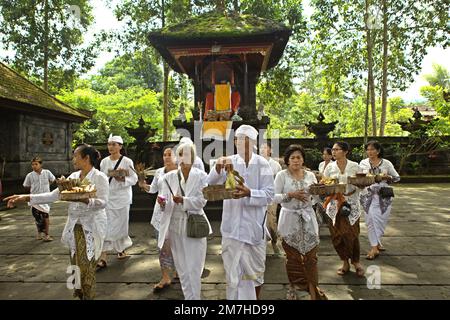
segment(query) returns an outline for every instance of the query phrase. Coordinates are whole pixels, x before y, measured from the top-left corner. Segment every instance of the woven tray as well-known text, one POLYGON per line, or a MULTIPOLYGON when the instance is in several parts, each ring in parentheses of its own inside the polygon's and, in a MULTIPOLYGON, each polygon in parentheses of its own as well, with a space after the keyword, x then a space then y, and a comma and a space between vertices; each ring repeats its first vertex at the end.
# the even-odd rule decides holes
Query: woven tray
POLYGON ((124 177, 129 176, 129 171, 126 169, 119 169, 115 170, 109 169, 108 172, 107 176, 110 177, 124 177))
POLYGON ((232 199, 232 195, 235 190, 236 189, 225 189, 225 185, 211 185, 209 186, 204 188, 203 191, 204 198, 209 201, 217 201, 227 199, 232 199))
POLYGON ((71 193, 61 192, 60 195, 60 200, 63 201, 74 201, 92 198, 95 198, 96 196, 96 191, 93 191, 89 192, 69 192, 71 193))
POLYGON ((77 178, 73 179, 71 178, 69 179, 57 179, 56 182, 57 185, 59 190, 62 191, 67 190, 71 190, 72 188, 77 186, 80 185, 81 181, 81 180, 77 178))
POLYGON ((313 195, 325 196, 332 195, 338 193, 345 193, 346 189, 346 184, 335 184, 333 185, 311 185, 309 189, 309 193, 313 195))
POLYGON ((374 176, 357 176, 353 177, 348 177, 347 179, 347 183, 357 186, 369 186, 375 183, 376 181, 376 177, 374 176))

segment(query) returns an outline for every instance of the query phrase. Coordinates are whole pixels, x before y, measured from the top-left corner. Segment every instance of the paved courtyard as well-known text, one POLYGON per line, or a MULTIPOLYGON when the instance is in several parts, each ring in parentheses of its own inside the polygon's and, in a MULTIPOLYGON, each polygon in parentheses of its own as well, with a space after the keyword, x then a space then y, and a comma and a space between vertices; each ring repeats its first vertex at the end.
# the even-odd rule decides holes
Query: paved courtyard
MULTIPOLYGON (((328 229, 324 226, 320 227, 321 239, 319 255, 319 276, 320 286, 331 299, 450 299, 450 184, 401 184, 396 186, 392 215, 383 243, 387 249, 374 261, 365 260, 365 255, 369 247, 365 224, 361 220, 361 261, 368 270, 380 270, 381 288, 369 290, 366 278, 357 278, 354 271, 343 277, 336 275, 340 262, 331 244, 328 229)), ((34 220, 27 206, 0 212, 0 299, 55 299, 72 300, 72 293, 66 286, 68 261, 68 250, 59 242, 67 213, 65 202, 53 204, 51 216, 51 234, 56 240, 48 243, 36 240, 34 220)), ((155 242, 150 224, 145 222, 131 222, 130 230, 135 245, 129 250, 131 257, 124 261, 110 255, 108 268, 97 273, 97 299, 184 299, 178 282, 159 295, 152 294, 152 285, 159 281, 160 273, 155 242)), ((214 233, 209 239, 205 270, 202 281, 202 298, 207 299, 225 299, 225 277, 221 257, 219 221, 212 221, 214 233)), ((262 295, 262 299, 285 299, 288 282, 284 266, 284 257, 275 256, 268 244, 265 280, 262 295)))

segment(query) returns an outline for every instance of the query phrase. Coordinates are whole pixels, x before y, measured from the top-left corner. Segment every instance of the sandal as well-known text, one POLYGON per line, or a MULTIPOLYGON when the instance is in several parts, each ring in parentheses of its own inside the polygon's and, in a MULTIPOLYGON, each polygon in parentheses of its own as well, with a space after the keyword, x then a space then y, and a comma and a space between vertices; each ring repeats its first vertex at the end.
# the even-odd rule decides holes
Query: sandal
POLYGON ((97 262, 96 271, 97 271, 101 270, 107 267, 107 262, 105 260, 101 259, 100 259, 98 263, 97 262))
POLYGON ((121 251, 123 252, 119 252, 117 255, 117 258, 120 259, 125 259, 130 257, 125 251, 121 251))
POLYGON ((347 268, 349 269, 346 269, 342 267, 338 269, 337 274, 342 276, 346 274, 350 271, 350 267, 347 268))
POLYGON ((386 251, 386 248, 384 246, 380 245, 378 245, 378 250, 381 251, 386 251))
POLYGON ((372 260, 376 259, 379 255, 379 252, 375 252, 371 250, 367 255, 366 258, 368 260, 372 260))
POLYGON ((289 300, 298 300, 298 297, 297 292, 295 288, 289 288, 286 295, 286 299, 289 300))
POLYGON ((37 234, 35 239, 38 240, 42 240, 43 238, 42 234, 40 233, 37 234))
POLYGON ((159 282, 159 283, 154 286, 153 289, 153 293, 159 293, 163 291, 164 289, 168 288, 171 284, 170 282, 166 283, 159 282))
POLYGON ((43 241, 45 242, 49 242, 54 240, 50 235, 46 235, 43 237, 43 241))

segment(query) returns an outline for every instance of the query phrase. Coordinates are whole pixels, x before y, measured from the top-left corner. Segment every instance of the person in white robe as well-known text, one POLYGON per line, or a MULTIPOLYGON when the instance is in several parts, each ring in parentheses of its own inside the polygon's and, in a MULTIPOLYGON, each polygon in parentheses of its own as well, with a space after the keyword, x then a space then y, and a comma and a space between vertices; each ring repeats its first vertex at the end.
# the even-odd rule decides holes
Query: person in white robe
MULTIPOLYGON (((195 159, 192 166, 195 168, 197 168, 203 171, 205 171, 204 163, 203 162, 201 158, 197 155, 195 158, 195 159)), ((179 145, 184 144, 191 144, 195 146, 195 145, 192 140, 188 137, 182 137, 180 140, 179 145)))
POLYGON ((109 200, 106 208, 106 212, 108 219, 108 229, 104 245, 104 249, 98 265, 99 269, 106 267, 107 263, 107 252, 113 250, 117 252, 117 259, 123 259, 127 257, 125 250, 133 245, 128 233, 129 229, 129 212, 132 201, 132 186, 136 184, 138 180, 137 174, 132 169, 134 166, 133 161, 127 157, 120 154, 123 147, 123 139, 119 136, 114 136, 110 135, 108 139, 108 150, 110 155, 102 160, 100 164, 100 170, 107 175, 109 170, 117 169, 123 169, 128 171, 128 175, 119 177, 109 177, 109 200))
POLYGON ((329 164, 324 171, 324 176, 336 179, 341 183, 347 184, 345 194, 337 194, 332 196, 328 196, 324 203, 326 210, 326 215, 329 217, 328 222, 332 242, 335 249, 343 263, 342 267, 337 270, 337 275, 345 275, 350 269, 349 259, 354 266, 356 271, 356 275, 360 277, 364 277, 364 269, 360 262, 360 244, 359 240, 360 228, 359 222, 361 213, 359 199, 359 188, 347 183, 347 178, 361 171, 358 163, 347 159, 347 156, 350 151, 350 145, 344 141, 338 141, 333 144, 332 153, 336 161, 329 164), (349 210, 341 210, 346 202, 349 206, 344 206, 349 210))
MULTIPOLYGON (((275 255, 280 256, 281 252, 278 245, 277 222, 277 213, 278 203, 270 203, 267 208, 267 215, 266 224, 270 234, 271 242, 273 250, 275 255)), ((273 173, 275 179, 276 174, 282 170, 282 168, 278 161, 274 160, 271 156, 272 152, 271 144, 268 142, 261 144, 260 150, 260 154, 268 161, 273 173)))
POLYGON ((361 204, 365 212, 365 222, 367 227, 368 237, 371 248, 366 257, 369 261, 375 259, 381 252, 385 250, 381 242, 383 236, 386 228, 391 211, 392 203, 392 197, 384 198, 380 196, 379 191, 381 187, 388 187, 388 183, 400 181, 400 177, 393 165, 389 160, 383 158, 384 153, 381 144, 377 141, 369 141, 365 146, 365 148, 368 158, 362 160, 359 165, 364 173, 369 173, 383 175, 383 180, 372 185, 364 189, 361 193, 360 198, 361 204))
MULTIPOLYGON (((95 273, 96 263, 101 254, 104 240, 106 235, 107 219, 105 210, 108 200, 109 193, 108 182, 106 175, 95 168, 100 158, 100 154, 94 147, 87 145, 81 145, 75 149, 73 156, 73 162, 75 169, 79 169, 79 171, 73 172, 68 179, 88 179, 91 184, 95 185, 96 193, 96 198, 78 200, 77 202, 70 202, 68 209, 68 217, 61 238, 61 242, 70 249, 70 253, 71 265, 77 267, 75 271, 80 270, 80 288, 74 287, 74 296, 83 299, 93 299, 95 296, 95 273)), ((57 188, 51 192, 28 195, 15 195, 4 199, 10 207, 19 202, 29 201, 31 205, 50 203, 57 201, 60 197, 60 190, 57 188)))
POLYGON ((222 257, 226 274, 228 300, 253 300, 258 299, 264 280, 266 253, 266 244, 268 232, 265 223, 267 206, 272 202, 274 193, 274 182, 273 173, 267 160, 253 152, 258 133, 256 129, 248 125, 242 125, 235 131, 235 143, 237 150, 237 154, 227 157, 220 157, 215 166, 211 170, 208 177, 208 184, 213 185, 225 183, 227 171, 236 170, 245 181, 244 185, 237 185, 232 199, 223 200, 223 210, 221 226, 222 242, 222 257))
POLYGON ((201 300, 201 277, 205 262, 207 245, 207 237, 197 238, 188 237, 186 227, 189 214, 203 215, 208 223, 210 235, 213 231, 203 209, 207 202, 202 193, 203 188, 207 186, 207 176, 205 172, 193 167, 192 164, 195 158, 195 147, 191 144, 185 144, 178 146, 176 154, 178 159, 179 166, 178 170, 174 170, 167 173, 161 178, 163 180, 162 187, 160 194, 164 196, 165 200, 161 201, 162 213, 160 224, 158 243, 158 247, 162 248, 168 235, 176 270, 178 274, 185 300, 201 300))
MULTIPOLYGON (((155 171, 153 179, 150 185, 146 184, 145 180, 139 180, 139 186, 149 193, 157 193, 158 195, 155 203, 151 220, 151 224, 154 228, 156 241, 158 242, 161 218, 163 213, 161 205, 163 197, 161 193, 164 186, 163 177, 166 173, 177 169, 175 152, 172 145, 168 145, 163 148, 163 159, 164 167, 159 168, 155 171)), ((168 233, 166 233, 166 238, 161 249, 158 246, 159 256, 159 260, 162 276, 161 280, 154 286, 153 291, 154 293, 158 293, 171 285, 172 281, 171 273, 175 271, 175 267, 168 237, 168 233)))

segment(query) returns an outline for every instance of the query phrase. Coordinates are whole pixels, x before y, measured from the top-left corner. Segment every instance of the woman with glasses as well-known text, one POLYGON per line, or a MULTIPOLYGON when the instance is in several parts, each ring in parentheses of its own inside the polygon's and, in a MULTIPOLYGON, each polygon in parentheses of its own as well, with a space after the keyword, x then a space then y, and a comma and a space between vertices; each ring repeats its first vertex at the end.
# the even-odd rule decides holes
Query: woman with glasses
POLYGON ((304 165, 305 153, 303 147, 299 145, 290 145, 286 150, 284 156, 284 160, 288 168, 279 172, 276 176, 275 181, 275 190, 274 203, 280 203, 282 207, 278 227, 278 231, 282 239, 282 245, 285 251, 287 257, 286 262, 286 268, 290 284, 287 296, 287 300, 297 300, 296 288, 302 290, 309 292, 312 300, 319 300, 326 299, 325 294, 319 289, 318 284, 317 254, 319 242, 319 228, 308 191, 309 186, 317 182, 314 173, 305 170, 303 166, 304 165))
POLYGON ((383 176, 383 180, 368 187, 361 193, 361 203, 366 214, 365 218, 371 250, 368 253, 366 258, 369 260, 375 259, 379 254, 379 252, 385 250, 381 243, 381 239, 384 233, 390 215, 392 200, 391 196, 383 197, 380 194, 380 189, 388 187, 388 183, 400 181, 400 177, 393 165, 389 160, 383 158, 384 151, 381 145, 378 141, 370 141, 364 146, 368 157, 360 162, 360 166, 365 173, 380 174, 383 176))
MULTIPOLYGON (((347 184, 346 191, 343 195, 339 193, 328 197, 325 201, 324 206, 326 209, 326 214, 329 218, 328 223, 333 245, 343 263, 342 267, 337 270, 338 275, 344 275, 350 271, 350 263, 354 265, 357 275, 361 277, 364 276, 364 270, 360 262, 360 247, 359 238, 360 228, 359 224, 360 218, 359 193, 359 189, 352 185, 347 184)), ((357 163, 346 159, 350 151, 350 147, 348 143, 343 141, 338 141, 333 145, 332 152, 335 162, 330 163, 326 168, 324 172, 324 176, 336 179, 341 183, 346 184, 348 176, 353 176, 361 170, 357 163)))

